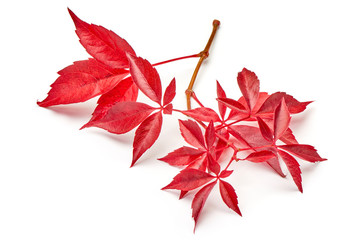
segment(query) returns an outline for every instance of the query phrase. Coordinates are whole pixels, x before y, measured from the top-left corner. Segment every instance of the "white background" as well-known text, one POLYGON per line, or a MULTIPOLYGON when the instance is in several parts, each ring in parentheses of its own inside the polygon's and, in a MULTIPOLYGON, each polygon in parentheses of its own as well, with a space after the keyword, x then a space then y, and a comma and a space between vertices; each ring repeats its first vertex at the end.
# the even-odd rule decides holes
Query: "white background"
MULTIPOLYGON (((1 36, 0 41, 1 76, 0 99, 1 108, 0 127, 0 239, 88 239, 276 239, 359 239, 359 166, 359 114, 360 18, 358 1, 176 1, 14 1, 2 3, 0 9, 1 36), (291 125, 299 141, 316 147, 322 157, 329 158, 326 162, 315 164, 301 162, 304 193, 299 193, 290 177, 283 179, 264 166, 247 163, 231 165, 235 172, 228 180, 236 189, 243 217, 239 217, 223 204, 217 187, 209 197, 194 235, 191 214, 191 196, 179 201, 175 192, 159 190, 169 183, 179 170, 155 159, 185 144, 179 135, 176 116, 166 117, 160 138, 150 151, 145 154, 135 167, 130 168, 133 132, 120 136, 112 135, 100 129, 77 130, 89 120, 97 99, 84 103, 45 109, 37 106, 35 101, 44 99, 51 83, 57 78, 56 72, 74 61, 89 58, 79 43, 66 7, 70 7, 83 20, 104 26, 126 39, 140 56, 154 62, 196 53, 202 50, 210 34, 212 20, 216 18, 222 22, 207 60, 200 72, 195 87, 198 97, 208 106, 215 106, 215 79, 220 81, 229 97, 236 98, 241 95, 236 83, 236 74, 244 67, 256 72, 261 82, 261 90, 269 92, 285 91, 302 101, 315 100, 304 113, 294 116, 291 125)), ((184 92, 196 63, 196 58, 158 67, 164 86, 176 76, 178 93, 175 102, 176 108, 185 108, 184 92)))

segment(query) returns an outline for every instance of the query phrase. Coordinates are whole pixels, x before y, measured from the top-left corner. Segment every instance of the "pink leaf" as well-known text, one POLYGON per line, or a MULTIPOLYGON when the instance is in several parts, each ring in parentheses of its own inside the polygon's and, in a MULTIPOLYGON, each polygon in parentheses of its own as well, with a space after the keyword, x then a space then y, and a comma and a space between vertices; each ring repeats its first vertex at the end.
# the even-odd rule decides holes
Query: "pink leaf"
POLYGON ((264 150, 264 151, 255 152, 248 155, 248 156, 244 159, 255 163, 264 162, 265 162, 271 159, 276 157, 276 156, 273 152, 264 150))
POLYGON ((160 132, 161 132, 162 122, 162 114, 160 110, 159 112, 155 113, 147 118, 142 122, 138 128, 135 133, 135 136, 133 144, 133 158, 131 166, 133 166, 136 162, 143 154, 143 153, 151 147, 155 142, 159 136, 160 132))
POLYGON ((191 145, 195 147, 205 149, 205 144, 201 129, 200 128, 197 123, 191 120, 185 120, 187 121, 179 120, 179 122, 181 134, 185 140, 187 142, 191 145))
POLYGON ((290 114, 287 107, 284 99, 283 98, 279 105, 275 110, 274 115, 274 139, 275 141, 281 137, 288 128, 289 127, 290 119, 290 114))
MULTIPOLYGON (((219 101, 218 102, 218 106, 220 115, 222 119, 224 119, 226 112, 226 105, 219 101)), ((220 98, 226 98, 226 94, 225 92, 218 81, 217 82, 217 97, 220 98)))
POLYGON ((163 188, 162 189, 162 190, 167 189, 173 189, 189 191, 197 188, 207 183, 213 179, 214 179, 214 176, 210 175, 210 174, 200 170, 189 168, 185 168, 187 169, 182 170, 179 174, 175 176, 172 182, 163 188))
POLYGON ((255 73, 254 73, 250 71, 245 68, 243 68, 242 72, 239 73, 237 78, 238 84, 247 104, 251 110, 253 109, 257 102, 259 95, 259 81, 255 73))
POLYGON ((195 223, 194 230, 195 232, 195 230, 199 216, 202 210, 209 195, 216 183, 216 181, 212 182, 205 186, 197 192, 192 202, 192 218, 193 216, 195 223))
POLYGON ((280 148, 287 151, 296 156, 302 159, 311 162, 313 162, 324 161, 328 159, 321 158, 314 147, 310 145, 296 144, 292 144, 294 145, 285 145, 277 146, 280 148))
POLYGON ((240 210, 238 206, 238 202, 236 193, 233 187, 228 183, 227 182, 220 179, 219 183, 220 193, 223 200, 226 205, 231 209, 241 216, 241 214, 240 210))
POLYGON ((303 192, 303 190, 301 182, 302 182, 301 173, 300 167, 298 163, 295 159, 294 157, 285 152, 280 150, 278 152, 285 163, 292 177, 300 192, 303 192))
POLYGON ((102 118, 89 121, 88 123, 84 125, 81 129, 88 127, 98 127, 106 130, 112 133, 118 134, 122 134, 127 132, 133 129, 147 118, 155 109, 152 107, 143 103, 135 102, 118 102, 110 108, 102 118))
POLYGON ((135 53, 131 46, 123 39, 117 35, 113 32, 103 27, 92 24, 91 25, 85 22, 80 19, 69 9, 68 9, 76 27, 76 33, 80 40, 80 42, 89 54, 99 61, 103 63, 112 68, 121 68, 128 67, 128 61, 126 55, 127 52, 135 56, 135 53))
POLYGON ((165 106, 172 102, 172 101, 174 98, 176 94, 176 87, 175 78, 173 78, 173 79, 169 84, 164 93, 163 102, 163 106, 165 106))
POLYGON ((269 127, 261 118, 257 117, 257 119, 259 127, 261 133, 264 138, 265 139, 270 142, 273 142, 273 134, 270 128, 269 127))
POLYGON ((210 122, 211 121, 218 122, 220 121, 219 117, 215 111, 209 108, 203 107, 199 107, 201 108, 197 108, 189 110, 182 111, 180 112, 187 116, 188 116, 198 121, 210 122))
POLYGON ((166 162, 171 165, 176 166, 182 166, 190 164, 193 161, 205 153, 205 151, 188 147, 184 146, 170 153, 166 156, 162 158, 158 159, 165 162, 166 162))
POLYGON ((154 67, 146 60, 136 56, 129 54, 127 54, 130 66, 130 72, 133 79, 136 84, 141 91, 148 97, 153 101, 161 105, 162 89, 160 78, 158 73, 154 67))
POLYGON ((113 88, 128 75, 128 72, 124 70, 114 70, 100 63, 94 59, 88 59, 90 60, 78 61, 58 72, 60 75, 55 82, 51 85, 51 89, 48 93, 48 96, 42 101, 37 103, 40 107, 45 107, 62 104, 66 104, 82 102, 86 101, 94 97, 107 92, 113 88))

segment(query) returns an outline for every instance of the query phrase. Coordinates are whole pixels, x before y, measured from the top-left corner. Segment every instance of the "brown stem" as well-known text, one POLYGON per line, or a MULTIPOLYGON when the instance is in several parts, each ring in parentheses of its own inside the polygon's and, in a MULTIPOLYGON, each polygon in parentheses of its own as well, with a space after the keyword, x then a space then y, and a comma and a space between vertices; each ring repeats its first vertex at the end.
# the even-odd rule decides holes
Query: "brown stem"
POLYGON ((214 20, 213 23, 213 29, 209 39, 206 46, 205 46, 204 50, 199 53, 200 57, 198 62, 191 79, 188 87, 186 91, 185 90, 187 101, 187 109, 190 110, 191 108, 191 100, 193 89, 194 84, 199 70, 201 66, 203 61, 209 56, 209 50, 215 36, 217 29, 219 28, 220 22, 219 20, 214 20))

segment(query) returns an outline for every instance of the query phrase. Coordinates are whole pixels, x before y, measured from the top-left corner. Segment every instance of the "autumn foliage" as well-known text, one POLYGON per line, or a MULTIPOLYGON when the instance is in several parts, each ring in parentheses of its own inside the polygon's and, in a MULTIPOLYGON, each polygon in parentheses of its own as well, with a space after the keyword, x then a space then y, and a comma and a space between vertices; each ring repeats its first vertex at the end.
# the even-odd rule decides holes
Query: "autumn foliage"
MULTIPOLYGON (((88 60, 78 61, 58 72, 59 76, 52 85, 47 97, 37 104, 42 107, 83 102, 100 95, 91 119, 81 128, 98 127, 115 134, 123 134, 135 129, 131 167, 135 164, 147 150, 151 148, 160 135, 163 121, 163 114, 179 113, 189 117, 188 120, 178 120, 180 133, 187 144, 158 159, 168 164, 182 169, 164 189, 178 190, 182 199, 190 190, 195 192, 192 204, 192 215, 196 223, 210 193, 217 184, 224 204, 241 216, 236 191, 226 179, 232 174, 231 164, 248 161, 267 165, 282 177, 286 177, 282 165, 287 169, 299 191, 303 192, 301 172, 298 159, 314 163, 326 160, 319 155, 313 146, 299 143, 289 127, 292 115, 302 113, 310 102, 301 102, 285 92, 276 92, 272 94, 260 91, 260 83, 256 74, 245 68, 237 75, 237 83, 242 95, 237 99, 228 98, 220 83, 216 82, 218 108, 215 110, 204 106, 192 91, 191 95, 197 102, 200 107, 183 110, 174 108, 172 102, 176 94, 176 83, 174 78, 164 90, 158 73, 153 64, 137 55, 128 42, 111 31, 101 26, 86 23, 69 10, 70 15, 76 27, 76 33, 82 45, 91 56, 88 60), (151 105, 137 101, 139 91, 148 98, 151 105)), ((201 53, 192 57, 202 57, 201 53)))

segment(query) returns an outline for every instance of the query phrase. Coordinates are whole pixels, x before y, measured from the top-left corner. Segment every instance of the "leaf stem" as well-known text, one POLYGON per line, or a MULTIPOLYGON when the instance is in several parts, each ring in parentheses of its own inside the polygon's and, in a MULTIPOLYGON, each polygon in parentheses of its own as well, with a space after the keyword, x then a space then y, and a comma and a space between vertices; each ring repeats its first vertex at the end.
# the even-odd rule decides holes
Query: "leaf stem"
POLYGON ((164 61, 153 64, 152 65, 153 67, 156 66, 172 62, 180 60, 189 58, 193 58, 200 57, 200 56, 199 52, 198 54, 188 55, 189 56, 180 57, 164 61))
POLYGON ((187 102, 187 109, 190 110, 191 108, 191 100, 193 89, 194 84, 198 73, 201 66, 203 62, 209 55, 209 50, 220 24, 220 21, 218 20, 214 20, 213 23, 213 29, 209 39, 204 49, 204 50, 199 53, 200 58, 197 64, 191 79, 188 87, 186 91, 185 90, 187 102))

